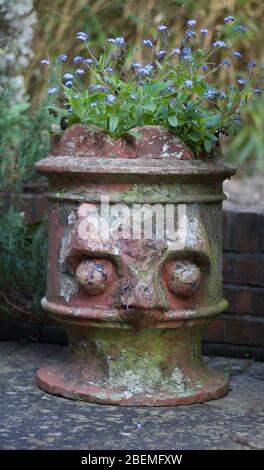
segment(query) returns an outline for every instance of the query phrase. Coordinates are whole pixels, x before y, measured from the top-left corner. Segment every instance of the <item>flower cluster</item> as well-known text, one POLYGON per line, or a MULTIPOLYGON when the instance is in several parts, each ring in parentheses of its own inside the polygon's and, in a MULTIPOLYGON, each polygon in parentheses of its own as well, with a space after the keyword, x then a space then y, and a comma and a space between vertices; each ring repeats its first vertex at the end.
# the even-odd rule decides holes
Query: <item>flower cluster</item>
POLYGON ((230 76, 235 78, 224 91, 216 87, 216 73, 224 67, 228 71, 232 66, 237 68, 243 52, 230 49, 230 38, 235 34, 245 34, 246 26, 237 25, 234 16, 224 17, 222 28, 216 32, 210 45, 204 40, 210 31, 199 27, 195 19, 190 19, 187 23, 183 38, 179 44, 169 47, 169 32, 167 26, 163 24, 159 25, 155 37, 144 39, 142 45, 142 55, 148 57, 147 62, 139 63, 128 46, 124 37, 109 38, 103 54, 97 59, 91 47, 89 33, 79 31, 76 36, 77 41, 83 42, 84 50, 81 54, 70 58, 62 54, 54 61, 44 58, 40 64, 50 67, 54 76, 47 94, 60 97, 60 90, 65 103, 62 109, 53 107, 63 119, 64 126, 79 122, 98 125, 115 139, 125 134, 139 135, 133 128, 148 125, 163 125, 176 134, 199 155, 205 151, 209 154, 218 143, 220 134, 228 133, 240 124, 239 116, 243 108, 257 96, 261 94, 264 81, 263 75, 264 65, 259 66, 255 61, 249 61, 245 70, 238 72, 233 71, 230 76), (219 61, 219 49, 223 49, 226 57, 219 61))

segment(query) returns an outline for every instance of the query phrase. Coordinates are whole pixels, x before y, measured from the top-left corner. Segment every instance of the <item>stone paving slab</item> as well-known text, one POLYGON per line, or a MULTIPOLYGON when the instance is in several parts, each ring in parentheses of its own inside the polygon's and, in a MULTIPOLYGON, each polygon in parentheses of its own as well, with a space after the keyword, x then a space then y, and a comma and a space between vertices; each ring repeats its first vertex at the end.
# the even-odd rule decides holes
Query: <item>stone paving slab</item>
POLYGON ((227 376, 233 376, 244 372, 253 362, 251 359, 243 359, 220 357, 212 357, 214 358, 210 358, 210 366, 211 366, 223 373, 227 376))
POLYGON ((166 450, 193 449, 264 449, 264 364, 246 360, 223 358, 207 358, 207 362, 231 376, 231 391, 224 398, 197 405, 161 408, 137 408, 105 406, 72 401, 46 394, 37 387, 35 380, 35 373, 38 367, 55 362, 65 354, 66 347, 27 343, 0 342, 0 449, 97 449, 114 450, 118 449, 137 450, 162 449, 166 450))
POLYGON ((251 364, 247 371, 247 375, 254 378, 264 381, 264 363, 262 362, 253 362, 255 363, 251 364))

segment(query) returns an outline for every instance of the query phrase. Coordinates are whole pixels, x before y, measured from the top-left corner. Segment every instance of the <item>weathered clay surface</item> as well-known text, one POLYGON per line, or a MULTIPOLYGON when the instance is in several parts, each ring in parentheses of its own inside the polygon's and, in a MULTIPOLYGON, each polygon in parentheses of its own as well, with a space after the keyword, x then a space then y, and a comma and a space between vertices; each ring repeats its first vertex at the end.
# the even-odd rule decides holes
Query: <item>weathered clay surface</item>
POLYGON ((137 138, 130 135, 114 140, 106 134, 98 127, 94 125, 75 124, 66 130, 61 138, 54 142, 53 150, 53 154, 58 155, 94 157, 115 157, 128 159, 142 158, 156 158, 160 159, 167 158, 172 158, 180 160, 186 160, 195 158, 193 152, 184 145, 181 140, 167 130, 160 126, 149 126, 133 129, 142 136, 137 138))
POLYGON ((168 284, 171 291, 177 295, 185 297, 191 297, 195 292, 198 288, 200 283, 201 277, 201 271, 198 265, 188 260, 182 260, 174 262, 168 274, 168 284))
MULTIPOLYGON (((201 336, 208 323, 225 308, 226 303, 222 298, 221 263, 221 220, 222 180, 234 172, 219 161, 197 162, 192 152, 167 130, 157 126, 148 126, 141 129, 142 137, 137 140, 131 137, 115 141, 93 126, 76 125, 67 129, 56 146, 54 155, 36 165, 39 170, 50 174, 49 253, 47 294, 42 304, 55 318, 63 323, 69 336, 71 347, 70 358, 55 366, 41 369, 37 373, 38 383, 44 390, 70 398, 95 402, 128 405, 171 405, 198 402, 221 396, 227 391, 227 381, 202 363, 200 348, 201 336), (162 234, 162 225, 158 224, 158 217, 167 210, 166 202, 173 204, 186 203, 185 224, 186 232, 184 242, 178 245, 175 228, 162 234), (146 236, 144 223, 137 230, 137 237, 129 222, 137 219, 132 210, 141 211, 137 204, 144 193, 144 217, 155 227, 146 236), (100 195, 109 199, 107 209, 100 206, 100 195), (121 210, 125 221, 120 226, 118 215, 121 210), (95 217, 100 211, 100 225, 95 217), (123 175, 129 175, 129 179, 123 182, 123 175), (116 206, 117 201, 125 204, 116 206)), ((176 224, 181 224, 177 205, 173 208, 176 224)))
POLYGON ((227 380, 202 362, 200 348, 201 325, 197 324, 168 329, 143 329, 136 331, 129 329, 121 331, 117 328, 110 329, 91 326, 80 334, 78 325, 73 323, 67 327, 71 340, 71 347, 75 355, 52 367, 39 369, 37 376, 38 384, 45 390, 50 393, 61 395, 67 398, 80 399, 93 402, 125 405, 156 406, 186 404, 208 400, 219 397, 226 393, 228 389, 227 380))

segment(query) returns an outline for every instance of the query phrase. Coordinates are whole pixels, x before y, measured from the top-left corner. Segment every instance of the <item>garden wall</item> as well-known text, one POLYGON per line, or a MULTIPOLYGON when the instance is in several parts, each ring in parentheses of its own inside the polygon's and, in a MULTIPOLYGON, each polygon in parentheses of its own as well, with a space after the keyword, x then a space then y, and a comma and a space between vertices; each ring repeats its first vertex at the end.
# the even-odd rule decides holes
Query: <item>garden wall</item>
MULTIPOLYGON (((229 306, 226 312, 210 326, 204 339, 204 352, 242 357, 248 355, 258 359, 264 358, 264 208, 259 205, 250 206, 235 204, 225 200, 224 205, 224 216, 223 233, 224 237, 223 250, 223 270, 224 290, 225 298, 229 301, 229 306)), ((25 337, 35 341, 45 341, 63 343, 67 341, 66 336, 60 327, 45 316, 40 320, 20 314, 16 320, 8 320, 0 312, 0 339, 16 339, 20 337, 25 337)), ((46 213, 47 203, 41 192, 44 188, 43 186, 39 192, 39 187, 29 186, 24 193, 20 202, 21 210, 25 211, 28 222, 32 222, 41 219, 46 213)), ((7 206, 12 202, 12 195, 8 193, 1 195, 7 206)))
POLYGON ((223 234, 224 238, 223 247, 223 268, 224 294, 229 303, 227 311, 208 329, 205 340, 211 342, 215 342, 225 350, 234 350, 233 345, 239 345, 241 353, 253 352, 256 357, 264 354, 264 207, 259 205, 251 206, 233 204, 225 200, 224 207, 223 234))

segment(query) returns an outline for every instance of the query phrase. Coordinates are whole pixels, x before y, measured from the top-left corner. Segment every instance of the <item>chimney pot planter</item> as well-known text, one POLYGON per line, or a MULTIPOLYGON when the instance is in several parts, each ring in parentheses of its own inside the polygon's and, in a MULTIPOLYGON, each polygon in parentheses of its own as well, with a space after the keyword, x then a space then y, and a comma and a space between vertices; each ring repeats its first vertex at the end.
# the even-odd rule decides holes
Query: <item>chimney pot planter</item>
POLYGON ((68 398, 108 404, 144 406, 167 406, 200 402, 220 397, 228 391, 228 380, 204 364, 201 355, 201 337, 207 325, 215 319, 228 304, 222 297, 222 201, 225 197, 222 190, 222 182, 235 172, 217 157, 196 157, 176 136, 161 126, 146 126, 139 129, 141 138, 124 137, 114 141, 97 127, 77 124, 67 129, 54 143, 52 153, 36 165, 37 169, 49 178, 49 243, 47 293, 42 302, 43 307, 65 327, 69 338, 70 350, 68 356, 58 364, 39 369, 37 373, 38 385, 47 392, 68 398), (157 209, 166 214, 167 206, 174 207, 180 221, 179 212, 185 208, 186 235, 181 245, 175 244, 175 238, 166 232, 163 238, 157 235, 147 238, 118 236, 118 226, 107 238, 90 217, 87 228, 87 216, 91 217, 92 211, 97 210, 102 224, 114 224, 117 211, 138 211, 144 207, 151 208, 150 214, 155 213, 157 230, 157 209), (103 212, 101 201, 105 201, 108 212, 103 212))

